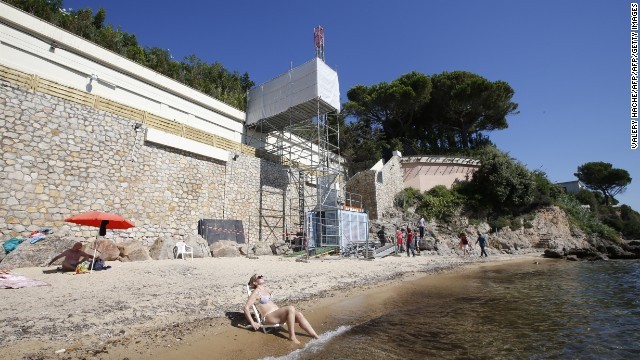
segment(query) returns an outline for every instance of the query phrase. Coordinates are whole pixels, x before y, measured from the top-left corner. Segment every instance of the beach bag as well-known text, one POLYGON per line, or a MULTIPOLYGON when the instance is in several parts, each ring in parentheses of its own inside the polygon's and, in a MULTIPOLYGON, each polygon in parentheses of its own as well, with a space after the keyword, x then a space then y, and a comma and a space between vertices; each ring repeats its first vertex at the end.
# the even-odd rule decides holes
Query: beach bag
POLYGON ((3 243, 3 245, 2 245, 4 249, 6 254, 7 254, 16 249, 18 245, 24 241, 26 239, 18 238, 11 238, 11 239, 3 243))
MULTIPOLYGON (((99 258, 96 258, 94 261, 93 266, 93 270, 99 271, 97 270, 102 270, 105 268, 105 264, 103 259, 99 258)), ((91 269, 91 265, 90 263, 89 269, 91 269)))
POLYGON ((87 273, 90 271, 89 269, 91 265, 91 262, 84 260, 86 261, 83 261, 76 266, 76 269, 75 273, 78 274, 87 273))

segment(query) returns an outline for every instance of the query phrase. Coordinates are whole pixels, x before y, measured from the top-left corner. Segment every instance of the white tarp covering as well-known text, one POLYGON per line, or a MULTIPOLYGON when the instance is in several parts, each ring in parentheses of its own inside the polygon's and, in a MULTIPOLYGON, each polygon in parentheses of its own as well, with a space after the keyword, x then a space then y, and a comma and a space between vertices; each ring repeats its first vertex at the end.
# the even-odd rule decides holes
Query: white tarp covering
POLYGON ((307 212, 306 217, 306 233, 309 240, 309 247, 324 246, 324 245, 346 247, 352 242, 365 242, 368 237, 368 213, 355 212, 344 210, 331 210, 325 212, 324 219, 318 218, 318 213, 314 211, 307 212), (325 234, 324 239, 319 239, 319 234, 322 230, 325 234), (336 233, 338 229, 334 227, 339 219, 339 231, 340 235, 336 233))
POLYGON ((288 72, 250 90, 247 109, 247 116, 246 125, 251 126, 265 119, 273 119, 275 123, 286 125, 290 122, 295 122, 316 117, 318 110, 318 99, 320 100, 321 114, 340 110, 340 98, 338 76, 336 72, 318 58, 316 58, 293 69, 288 72))

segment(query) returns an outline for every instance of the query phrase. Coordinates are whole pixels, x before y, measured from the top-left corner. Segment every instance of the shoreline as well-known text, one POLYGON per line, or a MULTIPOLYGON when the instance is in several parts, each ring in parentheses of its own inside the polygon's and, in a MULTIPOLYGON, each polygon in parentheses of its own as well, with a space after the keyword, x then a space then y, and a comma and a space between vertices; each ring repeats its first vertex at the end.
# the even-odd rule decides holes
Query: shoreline
MULTIPOLYGON (((211 357, 211 350, 203 350, 213 343, 216 356, 250 358, 289 353, 297 348, 286 339, 246 330, 242 308, 246 299, 242 286, 255 271, 265 273, 279 306, 292 304, 302 311, 320 334, 345 324, 325 320, 337 303, 362 302, 364 294, 371 300, 386 296, 405 284, 433 274, 463 272, 476 266, 541 260, 540 253, 524 255, 495 255, 487 259, 424 255, 414 258, 392 256, 371 261, 351 259, 315 259, 303 264, 290 258, 263 256, 258 259, 236 258, 212 258, 129 263, 109 262, 114 268, 89 275, 43 274, 44 268, 15 269, 12 273, 50 282, 51 286, 9 290, 4 290, 0 346, 9 358, 21 358, 27 355, 42 358, 81 358, 91 354, 106 359, 176 358, 175 349, 196 359, 199 353, 211 357), (263 343, 262 352, 247 352, 256 341, 263 343)), ((309 341, 308 337, 300 335, 303 344, 309 341)), ((376 307, 369 303, 368 310, 376 307)))

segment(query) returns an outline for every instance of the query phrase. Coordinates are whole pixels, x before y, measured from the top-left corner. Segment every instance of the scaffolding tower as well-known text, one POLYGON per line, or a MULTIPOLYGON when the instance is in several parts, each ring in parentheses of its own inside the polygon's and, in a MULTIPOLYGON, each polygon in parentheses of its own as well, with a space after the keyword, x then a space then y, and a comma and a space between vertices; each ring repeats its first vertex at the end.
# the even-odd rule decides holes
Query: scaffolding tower
POLYGON ((288 184, 280 194, 283 200, 280 212, 273 208, 274 200, 267 201, 277 190, 261 185, 259 230, 262 241, 281 235, 285 236, 315 233, 312 246, 340 246, 340 220, 336 213, 342 203, 341 183, 344 178, 344 169, 340 155, 338 125, 330 123, 329 118, 338 113, 340 105, 337 73, 327 66, 321 58, 316 58, 264 84, 257 86, 250 91, 247 113, 247 127, 254 130, 260 140, 256 147, 263 149, 267 158, 276 161, 287 168, 288 184), (286 188, 295 194, 288 196, 286 188))

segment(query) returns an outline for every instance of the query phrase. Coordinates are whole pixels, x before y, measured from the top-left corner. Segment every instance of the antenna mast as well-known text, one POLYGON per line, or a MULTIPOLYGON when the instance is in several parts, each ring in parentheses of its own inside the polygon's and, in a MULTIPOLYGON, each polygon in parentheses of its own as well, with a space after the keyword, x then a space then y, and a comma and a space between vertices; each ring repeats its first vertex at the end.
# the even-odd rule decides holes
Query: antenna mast
POLYGON ((320 58, 323 62, 325 61, 324 42, 324 31, 323 27, 319 25, 318 27, 314 28, 314 43, 316 51, 316 57, 320 58))

